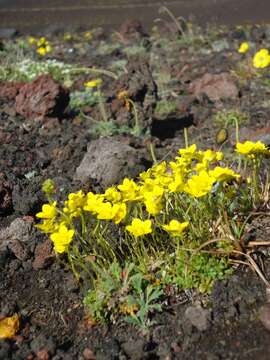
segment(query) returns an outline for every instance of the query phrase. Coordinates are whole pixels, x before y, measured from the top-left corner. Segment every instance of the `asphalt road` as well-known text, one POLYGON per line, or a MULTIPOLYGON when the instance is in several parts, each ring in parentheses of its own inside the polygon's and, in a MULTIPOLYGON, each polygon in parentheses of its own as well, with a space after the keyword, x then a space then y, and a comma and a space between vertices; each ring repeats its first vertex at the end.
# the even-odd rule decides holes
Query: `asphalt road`
POLYGON ((154 20, 160 16, 158 10, 162 4, 166 6, 177 16, 191 17, 201 24, 212 22, 220 24, 230 24, 270 22, 270 0, 169 0, 165 1, 147 0, 0 0, 0 28, 14 28, 25 31, 32 30, 40 30, 54 24, 68 26, 76 26, 80 25, 90 27, 100 26, 116 28, 126 19, 131 18, 139 19, 146 25, 151 26, 154 20))

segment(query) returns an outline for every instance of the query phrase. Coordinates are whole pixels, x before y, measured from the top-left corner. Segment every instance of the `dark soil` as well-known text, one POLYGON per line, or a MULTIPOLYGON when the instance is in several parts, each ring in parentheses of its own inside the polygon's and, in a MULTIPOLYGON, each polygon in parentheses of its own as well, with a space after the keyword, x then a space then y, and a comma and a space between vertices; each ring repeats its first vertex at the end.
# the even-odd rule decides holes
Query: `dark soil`
MULTIPOLYGON (((0 103, 0 316, 7 316, 18 312, 21 317, 21 328, 14 340, 0 340, 0 359, 40 359, 68 360, 73 359, 205 359, 209 360, 228 359, 270 359, 269 333, 259 321, 259 310, 266 300, 264 283, 247 267, 239 266, 230 278, 216 283, 211 294, 203 296, 192 290, 170 295, 163 312, 154 316, 155 325, 145 334, 120 320, 116 324, 94 325, 87 316, 82 301, 85 292, 83 284, 78 284, 66 264, 55 257, 47 246, 39 253, 37 248, 46 242, 46 237, 33 227, 35 213, 40 210, 45 199, 41 191, 41 183, 51 177, 56 183, 60 199, 72 190, 85 189, 101 190, 103 186, 93 178, 91 182, 74 180, 74 175, 94 137, 89 131, 93 125, 89 116, 98 115, 97 107, 86 107, 81 110, 88 116, 84 118, 69 109, 59 118, 26 119, 15 112, 15 100, 2 97, 0 103), (190 315, 195 309, 197 313, 195 321, 190 315), (14 225, 19 218, 20 230, 14 225), (47 259, 40 259, 36 266, 38 255, 47 259)), ((147 168, 152 160, 149 151, 149 142, 155 143, 157 159, 172 157, 178 148, 183 146, 183 128, 189 126, 190 143, 195 142, 203 148, 210 147, 218 148, 216 141, 216 133, 223 125, 217 117, 221 110, 232 110, 247 114, 247 119, 241 125, 241 138, 260 138, 269 134, 270 105, 269 100, 269 76, 267 72, 261 77, 251 76, 247 62, 237 51, 240 41, 247 39, 257 47, 267 47, 270 43, 270 27, 266 25, 237 29, 211 28, 199 35, 176 41, 176 30, 168 23, 153 37, 123 35, 118 49, 102 55, 96 50, 100 45, 100 39, 111 45, 115 38, 101 31, 91 44, 81 44, 83 51, 79 52, 76 42, 62 44, 63 33, 48 35, 55 48, 55 56, 65 62, 108 68, 115 60, 127 60, 126 47, 143 47, 143 59, 148 62, 155 83, 141 84, 134 74, 141 71, 142 67, 134 68, 134 58, 130 57, 132 71, 124 75, 127 85, 134 89, 134 100, 140 109, 140 121, 147 135, 137 137, 129 134, 115 135, 114 140, 134 148, 140 168, 147 168), (208 73, 220 74, 225 72, 229 74, 238 91, 228 94, 220 82, 218 99, 211 99, 210 95, 190 93, 190 83, 208 73), (177 102, 175 108, 168 112, 157 112, 157 102, 161 99, 177 102), (239 68, 239 62, 245 65, 244 71, 239 68)), ((104 77, 103 90, 106 96, 106 109, 114 121, 121 124, 125 119, 130 127, 128 115, 122 115, 122 104, 118 102, 114 89, 125 84, 104 77)), ((253 236, 258 241, 270 240, 269 214, 265 214, 250 224, 253 236)), ((270 275, 270 263, 267 248, 257 249, 255 259, 264 270, 266 277, 270 275)), ((234 128, 229 126, 229 138, 223 146, 223 150, 230 149, 234 141, 234 128)), ((81 90, 87 77, 81 74, 70 91, 81 90)), ((102 136, 99 140, 102 153, 102 136)))

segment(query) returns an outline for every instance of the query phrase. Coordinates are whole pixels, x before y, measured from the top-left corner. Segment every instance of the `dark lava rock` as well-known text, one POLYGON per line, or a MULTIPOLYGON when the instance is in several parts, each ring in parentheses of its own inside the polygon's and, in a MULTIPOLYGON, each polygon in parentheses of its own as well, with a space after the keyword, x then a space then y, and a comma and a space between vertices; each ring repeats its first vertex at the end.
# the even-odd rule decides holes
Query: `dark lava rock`
POLYGON ((56 117, 61 117, 69 102, 69 94, 68 90, 63 87, 54 80, 51 75, 42 75, 30 83, 25 85, 20 89, 19 93, 16 97, 16 101, 15 106, 17 112, 26 118, 35 119, 35 118, 56 117))
POLYGON ((239 91, 237 87, 230 74, 226 73, 214 74, 207 73, 200 78, 192 82, 189 87, 189 91, 194 95, 198 97, 202 94, 206 94, 210 100, 215 101, 222 99, 228 99, 237 98, 239 95, 239 91))
POLYGON ((40 334, 32 340, 30 346, 33 352, 36 353, 44 349, 50 353, 52 355, 55 353, 56 349, 56 345, 52 337, 47 337, 43 334, 40 334))
POLYGON ((148 127, 152 124, 152 120, 157 100, 157 86, 153 78, 148 61, 140 57, 136 57, 131 58, 127 66, 127 73, 123 74, 117 81, 110 92, 110 96, 112 100, 112 115, 120 125, 126 124, 124 125, 134 126, 134 123, 130 122, 134 120, 133 112, 134 110, 131 106, 130 111, 126 108, 123 99, 119 99, 119 94, 126 92, 128 98, 132 100, 136 108, 136 111, 138 116, 139 126, 144 129, 148 127))
POLYGON ((11 346, 9 342, 2 340, 0 340, 0 360, 4 360, 9 359, 9 357, 11 353, 11 346))
POLYGON ((24 215, 33 215, 40 209, 41 205, 44 201, 44 198, 40 186, 39 178, 37 176, 37 180, 30 182, 27 180, 20 181, 20 183, 15 184, 13 188, 12 197, 13 203, 13 207, 16 213, 24 215))
POLYGON ((78 168, 76 170, 75 179, 85 183, 89 181, 100 184, 104 188, 118 183, 126 177, 134 177, 144 170, 144 168, 136 150, 130 146, 120 142, 112 138, 101 138, 91 142, 88 147, 87 152, 78 168))
POLYGON ((12 186, 10 182, 5 179, 5 177, 0 175, 0 216, 5 216, 10 214, 12 210, 13 206, 12 201, 12 186))

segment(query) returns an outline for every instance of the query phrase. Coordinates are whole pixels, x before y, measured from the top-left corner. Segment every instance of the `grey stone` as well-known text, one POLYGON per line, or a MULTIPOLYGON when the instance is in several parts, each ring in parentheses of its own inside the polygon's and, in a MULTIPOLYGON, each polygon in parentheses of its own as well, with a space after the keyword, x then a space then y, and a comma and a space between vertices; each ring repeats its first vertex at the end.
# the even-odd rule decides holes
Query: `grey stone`
POLYGON ((186 309, 185 313, 185 317, 196 329, 200 331, 204 331, 208 329, 209 325, 210 311, 201 307, 202 306, 191 306, 186 309))
POLYGON ((133 177, 139 174, 145 168, 141 164, 136 150, 128 145, 116 140, 112 138, 100 138, 100 139, 92 141, 88 147, 87 152, 78 168, 76 169, 76 173, 74 179, 85 183, 89 181, 100 184, 104 188, 118 183, 126 177, 133 177))

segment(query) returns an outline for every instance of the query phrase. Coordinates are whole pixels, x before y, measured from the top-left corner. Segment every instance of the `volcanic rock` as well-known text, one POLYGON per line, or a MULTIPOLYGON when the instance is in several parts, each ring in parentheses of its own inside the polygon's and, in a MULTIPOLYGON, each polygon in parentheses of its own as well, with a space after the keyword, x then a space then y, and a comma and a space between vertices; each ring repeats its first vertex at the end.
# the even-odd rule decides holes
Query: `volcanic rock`
POLYGON ((67 106, 69 102, 69 94, 68 90, 63 87, 54 80, 51 75, 41 75, 32 82, 23 86, 16 97, 15 107, 17 112, 23 116, 28 119, 42 118, 49 117, 62 117, 63 113, 67 106))
POLYGON ((139 158, 136 150, 130 146, 123 143, 112 138, 101 138, 91 142, 81 163, 77 169, 76 168, 75 180, 80 180, 82 183, 91 182, 100 184, 104 188, 120 182, 125 177, 133 177, 143 170, 145 170, 139 158))
POLYGON ((211 101, 216 101, 222 99, 231 98, 235 98, 239 96, 239 91, 237 87, 230 74, 226 73, 214 74, 206 73, 204 76, 192 82, 189 87, 189 91, 194 95, 198 97, 203 94, 206 94, 211 101))

